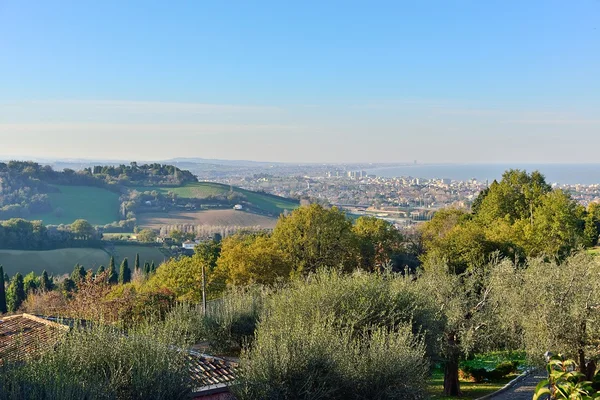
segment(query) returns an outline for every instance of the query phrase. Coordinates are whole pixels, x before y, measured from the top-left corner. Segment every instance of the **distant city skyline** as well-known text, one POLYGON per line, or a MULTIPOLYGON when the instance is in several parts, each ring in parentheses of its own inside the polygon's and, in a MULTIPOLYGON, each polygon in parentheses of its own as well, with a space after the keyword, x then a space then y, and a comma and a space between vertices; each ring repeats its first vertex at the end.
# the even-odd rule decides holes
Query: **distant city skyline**
POLYGON ((186 3, 106 1, 98 4, 58 1, 50 3, 0 2, 0 128, 0 157, 160 160, 179 157, 302 163, 406 162, 435 163, 598 163, 597 149, 600 145, 600 51, 600 2, 592 0, 569 2, 553 0, 523 2, 479 1, 391 2, 270 2, 186 3))

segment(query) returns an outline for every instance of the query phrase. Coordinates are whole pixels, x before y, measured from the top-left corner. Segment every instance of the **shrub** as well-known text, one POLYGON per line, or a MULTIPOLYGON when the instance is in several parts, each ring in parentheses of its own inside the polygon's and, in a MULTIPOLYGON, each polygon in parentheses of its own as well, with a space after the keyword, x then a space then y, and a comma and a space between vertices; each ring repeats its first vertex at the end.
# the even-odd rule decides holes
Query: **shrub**
POLYGON ((232 389, 239 400, 271 399, 418 399, 423 397, 429 365, 425 358, 425 347, 422 340, 415 337, 408 325, 397 327, 393 330, 378 328, 363 331, 358 335, 350 328, 339 329, 333 321, 310 321, 299 318, 286 324, 267 324, 259 326, 253 347, 242 353, 242 370, 237 385, 232 389))
POLYGON ((346 275, 333 271, 321 271, 304 279, 299 279, 269 297, 261 314, 253 343, 242 352, 240 384, 234 389, 240 400, 267 399, 417 399, 425 396, 423 386, 427 379, 429 363, 426 358, 427 350, 426 340, 430 341, 430 350, 435 346, 435 334, 428 335, 428 330, 438 326, 437 313, 424 296, 413 291, 408 279, 388 274, 378 275, 362 273, 346 275))
POLYGON ((97 325, 92 327, 72 330, 56 347, 54 351, 47 352, 38 359, 19 365, 3 365, 0 372, 3 376, 0 382, 0 399, 149 399, 170 399, 187 398, 191 387, 187 354, 177 349, 183 347, 186 343, 173 343, 171 332, 162 325, 150 325, 130 330, 126 336, 113 328, 97 325))
POLYGON ((207 315, 204 319, 204 329, 205 337, 212 349, 218 353, 227 354, 238 354, 245 343, 253 337, 264 300, 268 294, 267 290, 257 286, 245 288, 232 288, 227 291, 222 299, 212 301, 207 308, 207 315))

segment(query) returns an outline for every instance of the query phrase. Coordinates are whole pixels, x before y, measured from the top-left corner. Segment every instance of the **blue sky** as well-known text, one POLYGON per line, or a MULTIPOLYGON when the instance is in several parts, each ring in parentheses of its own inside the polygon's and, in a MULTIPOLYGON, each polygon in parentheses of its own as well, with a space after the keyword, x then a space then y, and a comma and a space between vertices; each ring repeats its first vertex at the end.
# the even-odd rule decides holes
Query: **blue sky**
POLYGON ((600 136, 600 1, 454 1, 336 2, 332 1, 270 2, 34 1, 0 1, 0 156, 164 159, 176 156, 284 161, 334 162, 366 161, 481 162, 596 162, 600 136))

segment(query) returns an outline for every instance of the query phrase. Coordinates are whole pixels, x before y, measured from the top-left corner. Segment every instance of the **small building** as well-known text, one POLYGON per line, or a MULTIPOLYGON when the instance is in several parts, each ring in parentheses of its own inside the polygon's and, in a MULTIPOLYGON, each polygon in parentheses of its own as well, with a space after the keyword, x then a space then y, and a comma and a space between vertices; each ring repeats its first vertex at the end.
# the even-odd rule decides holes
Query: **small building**
POLYGON ((243 210, 243 206, 241 204, 237 204, 234 206, 234 210, 243 210))
POLYGON ((186 250, 194 250, 195 246, 196 248, 197 243, 193 241, 187 241, 182 244, 182 248, 186 250))

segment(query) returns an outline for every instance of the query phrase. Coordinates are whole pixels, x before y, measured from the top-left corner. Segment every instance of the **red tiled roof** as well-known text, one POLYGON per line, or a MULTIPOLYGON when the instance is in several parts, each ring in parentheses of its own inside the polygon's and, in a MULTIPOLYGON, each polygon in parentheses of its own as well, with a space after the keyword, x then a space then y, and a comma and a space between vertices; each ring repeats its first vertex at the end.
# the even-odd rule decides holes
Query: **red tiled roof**
POLYGON ((37 355, 42 351, 56 344, 64 332, 70 330, 67 326, 28 314, 21 314, 12 316, 4 317, 0 319, 0 362, 22 360, 30 356, 37 355))
POLYGON ((190 370, 194 386, 193 392, 197 393, 199 392, 224 388, 232 384, 235 380, 236 371, 238 367, 237 363, 232 362, 219 358, 210 356, 193 351, 189 352, 190 362, 190 370))

